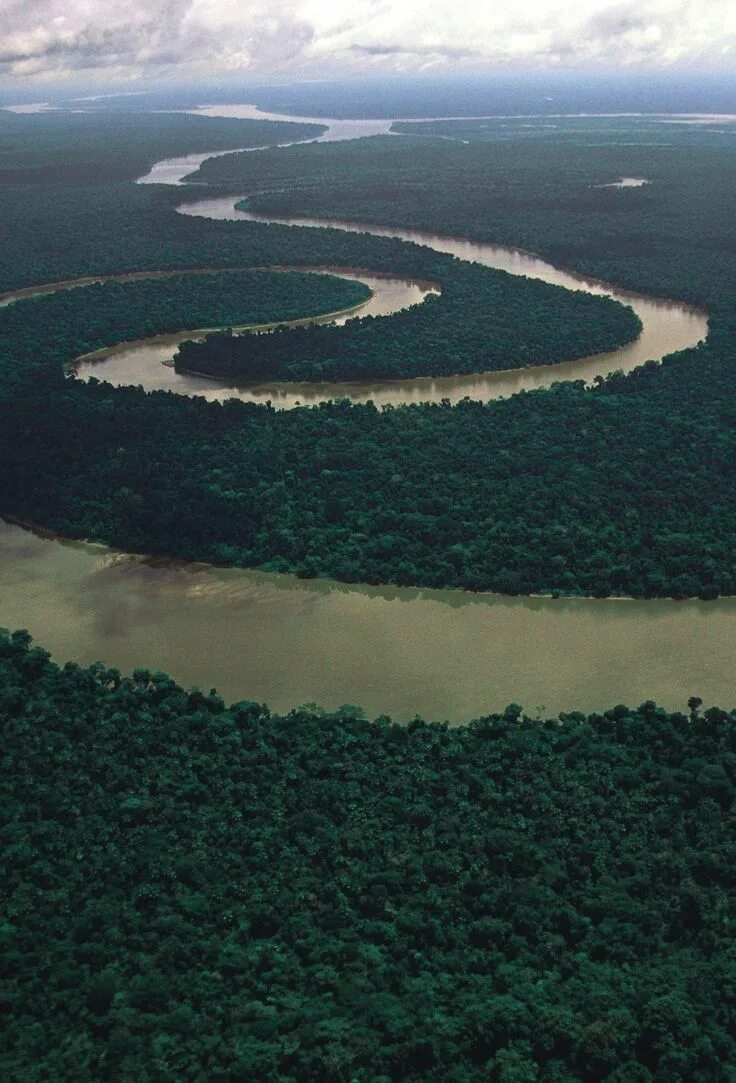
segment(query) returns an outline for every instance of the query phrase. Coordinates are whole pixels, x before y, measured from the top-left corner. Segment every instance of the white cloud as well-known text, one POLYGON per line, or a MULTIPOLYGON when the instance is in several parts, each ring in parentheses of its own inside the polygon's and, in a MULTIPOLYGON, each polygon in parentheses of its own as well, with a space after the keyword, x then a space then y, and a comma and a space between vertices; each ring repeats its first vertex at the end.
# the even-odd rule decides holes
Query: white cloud
POLYGON ((230 71, 266 76, 422 70, 427 67, 543 65, 553 66, 711 64, 721 62, 736 50, 736 4, 731 0, 518 0, 513 4, 465 5, 461 11, 444 0, 123 0, 23 0, 0 0, 0 74, 18 79, 29 76, 64 77, 72 73, 104 71, 112 78, 174 73, 215 76, 230 71))

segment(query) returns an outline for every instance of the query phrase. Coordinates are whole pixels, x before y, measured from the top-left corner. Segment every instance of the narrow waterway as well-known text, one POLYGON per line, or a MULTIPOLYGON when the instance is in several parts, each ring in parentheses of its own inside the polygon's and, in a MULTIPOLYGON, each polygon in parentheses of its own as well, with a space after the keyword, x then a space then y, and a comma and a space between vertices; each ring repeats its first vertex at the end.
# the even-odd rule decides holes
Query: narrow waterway
MULTIPOLYGON (((80 379, 103 379, 116 386, 139 385, 148 390, 172 390, 179 394, 198 395, 213 401, 236 397, 257 398, 255 387, 241 395, 236 387, 226 394, 220 381, 177 372, 171 366, 178 346, 182 341, 202 339, 211 329, 190 329, 108 347, 76 360, 72 368, 80 379)), ((338 275, 343 278, 360 282, 371 290, 371 297, 364 302, 342 312, 289 321, 279 321, 279 326, 294 326, 318 323, 344 324, 347 320, 360 317, 389 315, 399 310, 422 302, 431 294, 438 292, 435 284, 415 279, 338 267, 326 268, 302 267, 290 269, 313 273, 338 275)), ((276 324, 248 325, 248 330, 264 330, 276 324)), ((265 402, 268 385, 263 385, 265 402)), ((234 326, 236 332, 247 328, 234 326)))
MULTIPOLYGON (((642 332, 634 342, 613 351, 557 364, 475 374, 395 380, 321 383, 267 382, 244 384, 228 381, 214 381, 176 372, 166 365, 176 353, 176 344, 188 335, 181 335, 166 342, 156 339, 115 347, 99 355, 92 372, 88 365, 79 369, 80 376, 94 375, 115 385, 136 384, 150 390, 163 389, 222 401, 231 398, 263 403, 269 401, 278 408, 317 404, 332 398, 348 398, 357 403, 371 400, 377 405, 448 400, 454 403, 465 397, 488 400, 545 387, 562 380, 582 379, 588 383, 617 369, 627 372, 650 359, 658 360, 670 353, 696 345, 708 335, 707 314, 679 302, 653 298, 619 289, 553 266, 538 257, 514 249, 423 232, 307 218, 276 219, 236 209, 234 197, 219 197, 184 203, 178 208, 181 214, 226 220, 265 221, 314 228, 333 228, 413 241, 482 265, 613 298, 631 306, 642 321, 642 332)), ((428 293, 428 284, 395 279, 379 284, 360 278, 375 289, 374 302, 358 315, 385 315, 423 299, 428 293)))
MULTIPOLYGON (((210 400, 238 399, 263 403, 269 401, 278 408, 317 404, 332 398, 348 398, 357 403, 371 401, 378 405, 447 400, 455 403, 466 397, 489 400, 544 387, 561 380, 583 379, 588 383, 615 370, 627 372, 648 360, 658 360, 670 353, 696 345, 708 335, 707 314, 686 305, 633 292, 552 265, 533 254, 516 249, 428 232, 351 221, 292 216, 280 218, 237 208, 238 196, 186 200, 177 208, 181 214, 217 220, 263 222, 310 228, 329 228, 413 242, 460 259, 572 289, 610 297, 632 307, 642 322, 642 334, 632 343, 617 350, 552 365, 457 376, 361 382, 304 383, 211 381, 177 372, 167 365, 176 351, 175 345, 154 341, 135 343, 106 352, 97 359, 95 375, 117 385, 133 382, 147 389, 167 389, 183 394, 205 395, 210 400)), ((389 133, 394 120, 347 120, 288 116, 264 112, 251 104, 205 106, 196 111, 202 115, 248 119, 319 123, 326 127, 317 140, 324 143, 389 133)), ((158 166, 166 165, 167 183, 180 184, 193 170, 192 155, 156 164, 138 183, 164 182, 158 166)), ((640 186, 647 183, 644 178, 622 177, 611 186, 640 186)))
MULTIPOLYGON (((516 249, 428 232, 337 220, 325 220, 306 217, 273 217, 235 208, 236 196, 199 199, 181 204, 178 209, 182 214, 219 220, 270 222, 308 228, 329 228, 408 241, 482 265, 572 289, 610 297, 632 307, 642 322, 642 332, 634 342, 614 351, 553 365, 467 375, 356 383, 274 383, 244 386, 224 383, 208 392, 211 398, 237 398, 258 402, 271 401, 277 406, 314 405, 329 398, 348 397, 357 402, 373 401, 377 405, 447 400, 454 403, 465 397, 487 400, 548 386, 559 380, 583 379, 588 383, 617 369, 627 372, 650 359, 657 360, 670 353, 696 345, 708 335, 707 314, 681 303, 642 295, 553 266, 537 256, 516 249)), ((158 357, 141 352, 136 358, 138 365, 135 382, 147 386, 158 357)), ((197 386, 186 388, 185 377, 173 374, 167 388, 185 393, 199 393, 197 386)), ((159 374, 153 377, 159 387, 159 374)))
POLYGON ((343 120, 331 118, 293 118, 265 112, 253 105, 221 105, 203 107, 186 111, 197 115, 224 118, 282 122, 287 121, 295 123, 320 125, 321 131, 304 139, 258 147, 250 147, 194 154, 163 160, 154 164, 150 171, 139 179, 137 183, 180 185, 185 177, 197 170, 204 161, 230 154, 251 152, 279 147, 289 147, 312 142, 336 142, 376 135, 389 134, 394 120, 343 120))

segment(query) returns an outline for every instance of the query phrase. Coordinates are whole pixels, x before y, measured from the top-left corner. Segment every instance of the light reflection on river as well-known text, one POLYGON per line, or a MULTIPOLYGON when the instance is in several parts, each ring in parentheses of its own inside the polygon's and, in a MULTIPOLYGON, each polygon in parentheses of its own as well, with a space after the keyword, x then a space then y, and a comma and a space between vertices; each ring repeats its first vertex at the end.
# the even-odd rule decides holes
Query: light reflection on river
POLYGON ((347 120, 316 118, 291 118, 263 111, 252 105, 223 105, 203 107, 185 112, 204 116, 279 122, 289 121, 295 123, 320 125, 320 131, 304 139, 258 147, 250 147, 193 154, 164 160, 156 163, 147 174, 138 179, 137 184, 164 184, 177 185, 182 183, 183 178, 197 170, 203 161, 236 153, 247 153, 279 147, 290 147, 312 142, 336 142, 376 135, 389 134, 393 120, 347 120))

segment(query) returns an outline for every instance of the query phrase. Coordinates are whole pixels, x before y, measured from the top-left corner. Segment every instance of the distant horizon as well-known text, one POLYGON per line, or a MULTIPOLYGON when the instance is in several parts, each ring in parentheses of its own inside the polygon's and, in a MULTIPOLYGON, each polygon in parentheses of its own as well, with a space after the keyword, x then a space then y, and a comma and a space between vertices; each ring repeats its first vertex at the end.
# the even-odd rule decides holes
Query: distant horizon
POLYGON ((48 85, 5 91, 0 99, 0 109, 43 102, 62 107, 84 102, 89 111, 116 109, 192 108, 196 105, 231 103, 253 104, 267 111, 319 116, 421 116, 547 115, 576 113, 650 115, 660 113, 736 114, 736 73, 655 71, 627 72, 560 70, 493 73, 420 73, 387 77, 366 76, 262 81, 244 79, 158 82, 135 87, 104 86, 81 82, 70 86, 48 85))

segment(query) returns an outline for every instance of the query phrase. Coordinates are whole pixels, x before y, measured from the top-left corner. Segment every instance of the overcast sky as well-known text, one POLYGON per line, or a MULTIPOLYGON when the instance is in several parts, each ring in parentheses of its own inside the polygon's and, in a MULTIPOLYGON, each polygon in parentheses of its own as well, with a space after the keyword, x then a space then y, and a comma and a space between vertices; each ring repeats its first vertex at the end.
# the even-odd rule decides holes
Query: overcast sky
POLYGON ((301 78, 374 73, 443 72, 462 68, 504 70, 511 68, 655 66, 736 71, 736 0, 520 0, 473 5, 431 0, 65 0, 0 0, 0 76, 7 87, 82 80, 109 83, 161 76, 168 78, 245 76, 255 78, 301 78))

